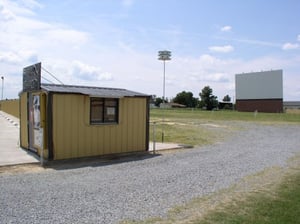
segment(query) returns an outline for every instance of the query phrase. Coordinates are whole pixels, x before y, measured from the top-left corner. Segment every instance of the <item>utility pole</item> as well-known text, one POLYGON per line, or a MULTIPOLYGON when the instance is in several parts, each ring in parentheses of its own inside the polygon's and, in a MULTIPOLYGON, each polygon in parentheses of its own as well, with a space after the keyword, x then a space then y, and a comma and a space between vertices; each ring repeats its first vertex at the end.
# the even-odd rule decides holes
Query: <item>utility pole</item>
POLYGON ((2 84, 2 89, 1 100, 3 100, 3 99, 4 95, 3 97, 4 89, 4 76, 1 76, 2 84))

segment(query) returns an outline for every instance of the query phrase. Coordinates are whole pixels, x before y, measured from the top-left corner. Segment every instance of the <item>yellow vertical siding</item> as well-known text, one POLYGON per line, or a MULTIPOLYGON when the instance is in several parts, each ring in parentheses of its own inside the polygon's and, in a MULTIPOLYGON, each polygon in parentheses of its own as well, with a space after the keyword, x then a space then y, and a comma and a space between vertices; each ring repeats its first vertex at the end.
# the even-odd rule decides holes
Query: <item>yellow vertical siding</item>
POLYGON ((29 148, 28 135, 28 115, 27 96, 28 98, 27 93, 22 93, 20 96, 20 143, 21 147, 28 149, 29 148))
POLYGON ((119 124, 112 124, 90 125, 89 122, 90 111, 89 106, 89 97, 87 96, 76 94, 53 94, 53 149, 54 159, 61 159, 82 157, 117 153, 139 151, 144 151, 146 148, 146 123, 147 103, 145 98, 123 98, 119 99, 119 124))

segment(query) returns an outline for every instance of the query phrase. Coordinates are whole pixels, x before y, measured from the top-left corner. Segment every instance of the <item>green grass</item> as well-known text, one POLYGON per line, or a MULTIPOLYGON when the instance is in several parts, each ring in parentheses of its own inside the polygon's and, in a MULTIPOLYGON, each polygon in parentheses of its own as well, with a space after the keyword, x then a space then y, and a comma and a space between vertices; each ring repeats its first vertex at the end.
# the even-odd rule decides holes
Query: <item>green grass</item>
POLYGON ((163 118, 164 114, 166 118, 172 119, 173 118, 196 119, 210 121, 216 121, 214 120, 223 121, 242 121, 265 122, 300 122, 300 113, 264 113, 244 112, 240 112, 228 110, 214 111, 207 111, 196 109, 151 109, 150 114, 150 118, 163 118))
POLYGON ((257 224, 291 224, 300 223, 300 173, 298 173, 288 177, 278 188, 275 192, 261 193, 248 197, 247 200, 239 201, 237 203, 228 205, 225 208, 217 210, 209 214, 200 221, 194 220, 193 224, 209 224, 213 223, 232 224, 242 224, 246 223, 257 224))
POLYGON ((150 109, 150 141, 153 141, 153 122, 155 122, 155 141, 162 141, 162 133, 164 133, 164 142, 171 142, 192 145, 203 145, 210 144, 216 141, 222 140, 229 133, 240 128, 235 123, 235 121, 254 122, 268 124, 293 123, 300 124, 300 113, 257 113, 257 114, 245 112, 229 111, 205 111, 197 109, 150 109))

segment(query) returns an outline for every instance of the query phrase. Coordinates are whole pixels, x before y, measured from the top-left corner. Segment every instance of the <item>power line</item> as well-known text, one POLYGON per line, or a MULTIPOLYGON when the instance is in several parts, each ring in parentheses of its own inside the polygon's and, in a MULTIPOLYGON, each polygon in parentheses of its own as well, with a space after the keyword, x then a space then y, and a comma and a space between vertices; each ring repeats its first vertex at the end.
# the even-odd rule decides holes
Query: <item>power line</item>
MULTIPOLYGON (((51 73, 43 67, 42 66, 42 70, 43 70, 47 73, 57 81, 61 84, 63 85, 65 84, 61 81, 51 73)), ((48 80, 47 79, 47 81, 48 81, 48 80)))

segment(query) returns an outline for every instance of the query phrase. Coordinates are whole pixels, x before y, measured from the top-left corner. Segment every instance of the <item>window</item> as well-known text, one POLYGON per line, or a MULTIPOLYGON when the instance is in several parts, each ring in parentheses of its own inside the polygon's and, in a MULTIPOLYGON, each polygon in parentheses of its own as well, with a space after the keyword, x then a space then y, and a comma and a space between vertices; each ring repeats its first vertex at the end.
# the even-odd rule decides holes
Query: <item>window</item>
POLYGON ((118 99, 98 98, 91 98, 90 105, 90 123, 93 124, 112 123, 117 123, 118 121, 118 99))

